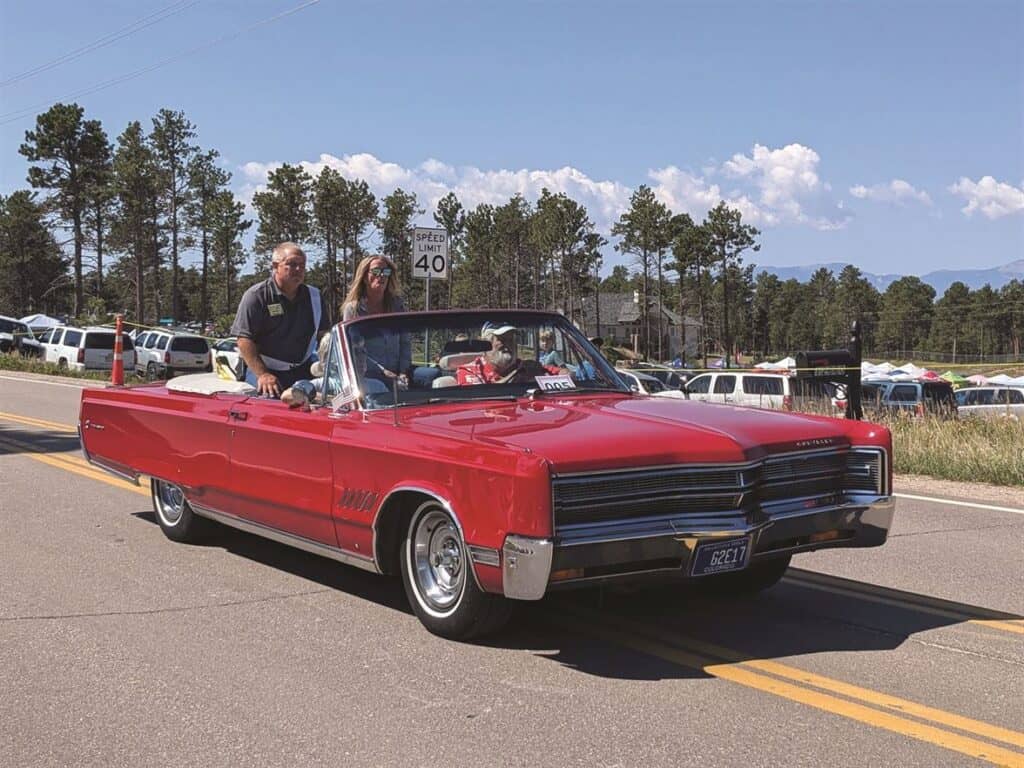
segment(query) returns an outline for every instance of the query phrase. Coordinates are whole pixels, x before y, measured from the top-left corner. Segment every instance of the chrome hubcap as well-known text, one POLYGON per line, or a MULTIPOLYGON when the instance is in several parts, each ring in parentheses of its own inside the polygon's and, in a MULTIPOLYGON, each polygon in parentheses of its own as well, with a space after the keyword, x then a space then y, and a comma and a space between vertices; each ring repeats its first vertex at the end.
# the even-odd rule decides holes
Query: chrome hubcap
POLYGON ((446 610, 456 603, 461 593, 465 576, 463 550, 458 529, 447 515, 439 510, 432 510, 421 517, 412 538, 412 554, 417 589, 426 601, 437 610, 446 610))
POLYGON ((179 487, 162 481, 157 481, 157 497, 160 515, 166 524, 172 526, 177 524, 183 515, 185 503, 184 495, 179 487))

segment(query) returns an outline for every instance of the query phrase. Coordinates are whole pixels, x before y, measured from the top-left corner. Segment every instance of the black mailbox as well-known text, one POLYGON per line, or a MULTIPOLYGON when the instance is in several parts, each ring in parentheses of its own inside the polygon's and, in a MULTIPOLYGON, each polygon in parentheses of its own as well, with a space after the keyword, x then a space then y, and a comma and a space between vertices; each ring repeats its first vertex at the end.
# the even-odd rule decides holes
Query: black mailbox
POLYGON ((863 419, 861 392, 861 333, 859 321, 851 324, 851 334, 848 348, 844 349, 805 351, 797 352, 795 357, 797 371, 796 382, 825 381, 844 385, 846 392, 846 418, 863 419))

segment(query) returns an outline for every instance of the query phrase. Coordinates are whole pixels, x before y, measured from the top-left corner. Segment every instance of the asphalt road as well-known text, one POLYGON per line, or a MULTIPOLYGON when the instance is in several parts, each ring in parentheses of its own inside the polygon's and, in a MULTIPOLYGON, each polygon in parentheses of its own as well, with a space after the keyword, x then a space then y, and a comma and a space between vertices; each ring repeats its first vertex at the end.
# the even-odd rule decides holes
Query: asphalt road
POLYGON ((1024 512, 900 499, 893 534, 884 548, 799 555, 784 582, 759 597, 725 602, 677 592, 625 595, 587 591, 522 605, 506 632, 481 644, 457 644, 428 635, 408 609, 399 583, 227 529, 204 547, 175 544, 163 537, 152 516, 148 493, 84 465, 74 433, 79 387, 0 373, 0 762, 4 766, 658 766, 953 766, 995 764, 1024 766, 1024 512))

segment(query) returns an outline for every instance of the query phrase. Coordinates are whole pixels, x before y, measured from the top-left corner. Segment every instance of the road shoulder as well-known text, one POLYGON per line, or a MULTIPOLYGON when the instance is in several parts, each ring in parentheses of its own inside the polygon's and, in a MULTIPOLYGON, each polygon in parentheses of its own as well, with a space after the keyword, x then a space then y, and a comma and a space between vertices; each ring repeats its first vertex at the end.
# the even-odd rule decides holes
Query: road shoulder
POLYGON ((1024 487, 1010 486, 999 486, 982 483, 972 483, 939 479, 928 476, 901 474, 894 476, 893 484, 896 494, 904 493, 930 497, 982 502, 1000 506, 1024 508, 1024 487))

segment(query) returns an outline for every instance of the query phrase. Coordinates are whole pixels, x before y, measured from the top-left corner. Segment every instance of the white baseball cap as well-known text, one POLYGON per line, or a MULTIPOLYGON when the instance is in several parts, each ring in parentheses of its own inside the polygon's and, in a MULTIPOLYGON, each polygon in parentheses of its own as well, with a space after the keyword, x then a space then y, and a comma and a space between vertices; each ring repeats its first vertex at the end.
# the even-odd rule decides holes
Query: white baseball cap
POLYGON ((481 338, 488 339, 494 336, 500 336, 511 331, 517 330, 516 326, 507 324, 499 325, 495 325, 488 321, 484 325, 481 332, 481 338))

